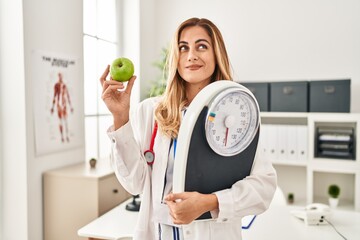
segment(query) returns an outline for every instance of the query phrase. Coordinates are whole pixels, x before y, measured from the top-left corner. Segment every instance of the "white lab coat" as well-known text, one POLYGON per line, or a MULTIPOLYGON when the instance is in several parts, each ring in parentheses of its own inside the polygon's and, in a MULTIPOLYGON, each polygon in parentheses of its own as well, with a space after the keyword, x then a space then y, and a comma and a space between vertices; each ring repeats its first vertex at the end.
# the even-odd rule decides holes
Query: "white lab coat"
MULTIPOLYGON (((170 143, 170 139, 158 131, 154 145, 155 161, 152 168, 147 165, 143 153, 149 149, 154 122, 154 111, 159 97, 147 99, 140 103, 136 111, 132 114, 128 123, 115 131, 110 126, 108 134, 112 141, 111 159, 116 176, 125 189, 133 195, 141 194, 142 198, 140 213, 134 235, 134 240, 158 240, 158 222, 172 224, 167 206, 161 203, 170 143)), ((252 214, 259 214, 265 211, 269 206, 276 188, 276 173, 270 162, 260 157, 258 151, 251 172, 251 175, 242 180, 235 183, 231 188, 216 192, 219 204, 219 210, 211 212, 213 219, 206 221, 197 221, 187 225, 182 225, 184 240, 241 240, 241 217, 252 214)))

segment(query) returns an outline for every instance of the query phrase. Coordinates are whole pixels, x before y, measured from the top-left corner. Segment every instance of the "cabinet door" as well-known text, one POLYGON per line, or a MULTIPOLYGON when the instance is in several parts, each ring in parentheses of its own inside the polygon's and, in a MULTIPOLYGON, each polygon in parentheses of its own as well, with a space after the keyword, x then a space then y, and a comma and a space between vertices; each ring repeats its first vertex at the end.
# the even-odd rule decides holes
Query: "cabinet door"
POLYGON ((130 194, 126 192, 119 182, 118 181, 115 175, 116 174, 112 174, 107 177, 100 180, 99 183, 99 215, 101 215, 113 208, 124 201, 130 197, 130 194))
POLYGON ((44 181, 44 240, 60 240, 69 239, 74 240, 76 239, 81 240, 81 238, 77 236, 77 230, 98 216, 97 211, 97 180, 93 180, 85 178, 75 178, 46 174, 44 181))

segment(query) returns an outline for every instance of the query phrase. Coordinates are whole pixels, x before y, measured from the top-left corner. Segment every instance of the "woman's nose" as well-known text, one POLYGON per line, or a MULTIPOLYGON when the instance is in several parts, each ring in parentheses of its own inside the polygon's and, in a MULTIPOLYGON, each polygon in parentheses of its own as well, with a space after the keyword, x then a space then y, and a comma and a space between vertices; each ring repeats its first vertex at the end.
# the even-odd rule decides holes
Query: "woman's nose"
POLYGON ((188 61, 191 61, 198 60, 198 57, 196 52, 195 49, 190 48, 189 52, 188 53, 188 61))

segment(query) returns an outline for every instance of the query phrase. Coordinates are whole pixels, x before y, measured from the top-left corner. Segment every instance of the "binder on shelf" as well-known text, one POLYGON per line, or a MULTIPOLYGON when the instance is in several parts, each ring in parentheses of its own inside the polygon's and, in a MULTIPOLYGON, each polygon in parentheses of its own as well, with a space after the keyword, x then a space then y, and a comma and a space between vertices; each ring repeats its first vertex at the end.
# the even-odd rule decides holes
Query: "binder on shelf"
POLYGON ((274 124, 275 125, 270 124, 272 125, 268 125, 267 139, 268 147, 268 159, 272 160, 270 161, 275 161, 279 160, 278 141, 277 133, 278 131, 278 126, 274 124))
POLYGON ((291 161, 296 161, 298 156, 297 149, 297 142, 296 125, 279 125, 277 128, 277 139, 278 137, 277 145, 276 149, 277 149, 279 160, 288 162, 291 161))
POLYGON ((276 132, 277 140, 277 144, 275 149, 277 149, 278 155, 278 160, 281 161, 288 161, 288 137, 287 130, 288 132, 288 127, 284 125, 279 125, 277 128, 277 134, 276 132))
POLYGON ((264 158, 265 158, 271 161, 275 161, 278 160, 277 141, 278 141, 277 136, 277 125, 269 124, 263 124, 261 127, 259 146, 263 154, 264 158))
POLYGON ((286 147, 287 159, 290 161, 297 161, 298 159, 298 152, 297 148, 298 144, 297 130, 297 126, 295 125, 285 125, 286 137, 286 147))
POLYGON ((307 155, 308 139, 307 126, 299 125, 268 124, 263 124, 262 127, 260 137, 260 147, 264 157, 272 161, 291 162, 307 161, 308 153, 307 155))
POLYGON ((298 160, 303 162, 307 161, 308 153, 308 130, 307 126, 303 126, 299 125, 295 128, 297 128, 297 144, 298 160))
POLYGON ((266 159, 270 158, 269 157, 269 129, 267 124, 263 124, 261 127, 259 141, 258 147, 260 148, 260 152, 261 152, 263 157, 266 159))

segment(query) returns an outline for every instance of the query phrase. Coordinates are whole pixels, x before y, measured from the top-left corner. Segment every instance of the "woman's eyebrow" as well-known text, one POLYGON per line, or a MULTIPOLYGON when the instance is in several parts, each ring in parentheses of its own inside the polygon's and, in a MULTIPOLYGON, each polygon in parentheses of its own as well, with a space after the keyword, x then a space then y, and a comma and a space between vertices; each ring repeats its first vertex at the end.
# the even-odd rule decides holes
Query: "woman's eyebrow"
MULTIPOLYGON (((209 44, 210 44, 208 40, 204 39, 199 39, 194 42, 197 43, 198 43, 203 41, 208 43, 209 44)), ((184 44, 188 45, 188 42, 184 41, 179 41, 178 45, 179 44, 184 44)))
POLYGON ((194 42, 197 43, 198 43, 203 41, 208 43, 209 44, 210 44, 208 40, 204 39, 199 39, 194 42))

